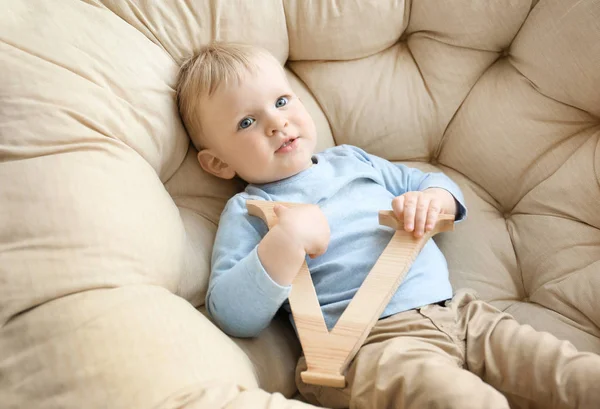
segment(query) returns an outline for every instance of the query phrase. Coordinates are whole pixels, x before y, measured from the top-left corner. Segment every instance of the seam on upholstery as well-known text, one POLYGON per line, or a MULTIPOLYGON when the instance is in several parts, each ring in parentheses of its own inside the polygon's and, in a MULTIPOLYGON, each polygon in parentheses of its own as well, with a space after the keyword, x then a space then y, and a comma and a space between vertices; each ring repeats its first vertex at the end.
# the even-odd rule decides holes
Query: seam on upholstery
MULTIPOLYGON (((104 9, 108 12, 112 13, 116 16, 126 24, 136 31, 148 40, 155 46, 161 49, 164 53, 168 55, 171 60, 179 67, 181 64, 181 62, 176 61, 173 56, 169 53, 163 45, 154 34, 148 27, 149 26, 144 25, 148 30, 152 36, 158 43, 158 44, 153 41, 140 30, 134 26, 110 8, 103 4, 104 9)), ((139 18, 140 16, 138 15, 139 11, 136 7, 133 14, 139 18)))
POLYGON ((29 55, 49 64, 59 67, 73 74, 86 80, 92 84, 102 89, 106 89, 107 88, 100 87, 97 83, 93 81, 89 78, 77 72, 65 65, 63 65, 58 62, 44 57, 40 55, 29 49, 24 49, 13 43, 3 39, 4 44, 14 48, 19 52, 29 55))
MULTIPOLYGON (((564 323, 561 319, 570 321, 571 322, 566 324, 571 326, 585 334, 592 336, 596 338, 599 336, 594 333, 589 332, 584 328, 582 328, 582 324, 567 316, 557 311, 550 307, 541 304, 535 301, 528 300, 526 304, 532 304, 538 306, 548 312, 554 313, 561 318, 552 317, 564 323)), ((594 322, 585 315, 579 308, 572 307, 584 316, 592 325, 596 326, 594 322)), ((521 301, 516 301, 511 304, 505 308, 500 311, 507 312, 508 309, 521 301)))
POLYGON ((520 26, 512 38, 506 49, 507 55, 508 56, 510 56, 510 50, 514 41, 520 33, 525 24, 529 18, 532 11, 536 8, 538 7, 539 1, 532 7, 531 8, 531 3, 533 3, 533 0, 531 0, 530 4, 530 8, 520 26))
MULTIPOLYGON (((565 160, 561 165, 556 168, 553 172, 543 179, 541 180, 529 190, 521 196, 521 197, 509 211, 512 212, 523 200, 526 197, 536 188, 542 184, 556 174, 573 155, 580 150, 582 146, 586 144, 591 139, 596 137, 598 132, 596 132, 589 137, 583 140, 583 141, 565 160)), ((594 128, 599 125, 593 125, 593 126, 583 129, 573 134, 562 140, 558 143, 551 146, 540 156, 542 156, 548 152, 552 147, 557 146, 581 133, 594 128)), ((535 162, 534 160, 531 165, 524 170, 527 171, 535 163, 537 163, 537 158, 535 162)))
POLYGON ((586 110, 576 106, 563 101, 557 99, 541 91, 539 87, 529 78, 518 69, 511 61, 512 58, 509 54, 506 59, 512 68, 528 82, 529 82, 534 90, 543 96, 551 100, 561 104, 585 113, 589 115, 592 119, 599 119, 596 115, 586 110))
POLYGON ((93 0, 81 0, 81 2, 90 6, 95 7, 99 9, 105 10, 109 10, 108 9, 106 5, 93 0))
MULTIPOLYGON (((409 37, 416 34, 419 34, 434 41, 450 46, 463 49, 478 51, 497 53, 497 54, 502 55, 503 48, 499 51, 490 49, 470 47, 457 44, 451 42, 443 41, 439 39, 435 38, 431 35, 432 31, 430 30, 416 30, 409 32, 405 31, 401 37, 409 37)), ((537 3, 534 7, 529 10, 523 21, 513 37, 512 38, 506 50, 509 50, 512 44, 524 25, 533 9, 537 8, 537 3)), ((411 8, 409 16, 409 23, 412 16, 412 1, 411 3, 411 8)), ((492 63, 490 66, 494 64, 492 63)))
MULTIPOLYGON (((84 80, 101 90, 110 92, 112 96, 113 96, 133 110, 136 111, 136 107, 129 101, 121 96, 114 88, 110 86, 110 82, 107 82, 107 86, 102 86, 84 74, 75 71, 69 67, 58 62, 44 57, 28 49, 24 49, 13 43, 3 40, 5 44, 16 49, 17 51, 36 58, 43 62, 54 66, 59 67, 84 80)), ((112 139, 118 139, 111 136, 108 136, 112 139)))
POLYGON ((179 208, 187 210, 200 217, 211 223, 213 225, 218 227, 218 223, 217 223, 213 221, 205 215, 194 209, 190 207, 185 205, 177 204, 175 200, 176 198, 193 197, 195 196, 175 196, 174 198, 173 196, 173 201, 176 207, 179 208))
POLYGON ((519 215, 524 216, 536 216, 555 217, 553 218, 568 220, 574 222, 593 228, 598 229, 598 227, 590 224, 584 221, 576 219, 567 215, 562 215, 546 213, 541 214, 543 213, 536 214, 520 212, 513 212, 515 213, 511 213, 511 216, 519 215))
POLYGON ((420 66, 413 53, 409 45, 408 41, 406 41, 406 47, 417 69, 422 80, 428 95, 431 101, 435 104, 435 101, 433 95, 429 86, 426 81, 420 66))
MULTIPOLYGON (((430 100, 434 107, 437 107, 437 102, 426 80, 422 70, 410 47, 409 43, 407 38, 405 42, 406 44, 406 48, 412 59, 418 71, 426 90, 428 96, 430 100)), ((434 150, 433 155, 428 158, 426 162, 431 164, 431 159, 434 158, 437 160, 437 152, 439 148, 441 142, 444 138, 445 132, 443 132, 437 147, 436 146, 434 150)), ((436 111, 438 110, 434 108, 436 111)))
MULTIPOLYGON (((505 300, 512 303, 508 305, 504 308, 499 311, 504 312, 505 312, 511 307, 516 304, 520 302, 521 301, 510 299, 505 300)), ((495 299, 493 300, 494 302, 499 301, 505 301, 502 299, 495 299)))
POLYGON ((443 44, 448 46, 465 50, 478 51, 482 52, 493 53, 501 55, 503 50, 497 50, 482 48, 471 47, 458 44, 446 41, 442 41, 441 39, 435 38, 431 30, 417 30, 419 31, 414 31, 405 35, 403 33, 402 37, 405 37, 408 41, 408 37, 419 34, 421 37, 429 39, 438 43, 443 44))
MULTIPOLYGON (((481 79, 492 67, 496 65, 501 58, 501 54, 499 54, 497 58, 484 70, 482 72, 470 88, 458 106, 443 130, 441 138, 435 151, 434 150, 433 158, 439 162, 439 157, 445 144, 447 140, 447 133, 450 126, 451 126, 462 107, 469 98, 474 89, 481 80, 481 79)), ((466 48, 472 50, 472 48, 466 48)))
POLYGON ((505 224, 506 228, 515 257, 516 266, 518 270, 518 273, 521 279, 521 284, 522 294, 527 298, 529 298, 529 294, 527 292, 525 285, 523 271, 518 252, 517 252, 514 239, 512 230, 509 227, 509 218, 505 218, 505 224))
POLYGON ((410 27, 410 22, 413 15, 413 4, 414 4, 413 0, 405 0, 405 8, 404 13, 406 16, 406 5, 408 2, 408 9, 409 7, 407 18, 406 26, 396 43, 403 42, 408 42, 408 38, 414 33, 407 33, 409 25, 410 27))
MULTIPOLYGON (((524 282, 524 278, 521 265, 518 254, 514 245, 513 236, 511 232, 508 228, 508 220, 506 218, 507 228, 513 249, 515 253, 515 256, 521 277, 523 286, 523 291, 528 301, 526 302, 531 302, 531 297, 535 295, 542 287, 537 289, 531 293, 528 294, 525 288, 524 282)), ((569 273, 554 280, 549 281, 548 283, 557 283, 562 281, 566 279, 570 276, 579 272, 583 268, 588 267, 584 265, 584 267, 574 270, 569 273)), ((553 215, 546 215, 546 216, 569 220, 589 226, 594 228, 596 227, 582 221, 566 217, 557 216, 553 215)), ((520 215, 529 216, 535 216, 537 215, 522 213, 515 213, 520 215)), ((597 262, 599 260, 593 260, 588 266, 597 262)), ((546 308, 550 309, 550 308, 543 306, 546 308)))
POLYGON ((290 38, 290 26, 288 20, 288 15, 287 11, 286 6, 285 7, 286 2, 282 0, 281 5, 284 19, 285 23, 287 40, 288 45, 287 46, 287 52, 286 59, 283 64, 283 66, 287 65, 288 60, 289 62, 290 56, 291 45, 290 38))
POLYGON ((571 12, 571 10, 578 6, 582 3, 583 0, 578 0, 576 3, 572 4, 569 8, 561 17, 561 19, 571 12))
MULTIPOLYGON (((543 305, 533 301, 528 301, 531 303, 536 304, 545 309, 553 312, 561 317, 570 321, 577 325, 570 324, 582 332, 596 337, 598 335, 587 331, 587 330, 581 323, 548 306, 543 305)), ((580 314, 590 323, 595 327, 598 328, 594 320, 584 313, 581 309, 565 298, 565 294, 561 288, 555 287, 562 297, 562 303, 569 306, 580 314)), ((584 269, 598 262, 598 260, 595 260, 576 270, 572 271, 566 275, 550 281, 549 283, 556 284, 566 280, 572 276, 578 274, 584 269)), ((541 287, 532 294, 532 296, 544 287, 541 287)))
POLYGON ((124 21, 141 34, 143 35, 155 45, 163 50, 178 67, 181 65, 179 62, 175 61, 174 57, 168 52, 166 48, 150 28, 149 22, 143 18, 143 14, 140 12, 139 7, 136 6, 134 2, 130 2, 134 14, 142 23, 143 21, 144 26, 152 37, 156 42, 156 43, 146 36, 145 36, 143 32, 125 20, 124 21))
MULTIPOLYGON (((24 49, 10 42, 4 40, 4 44, 15 49, 20 52, 38 59, 44 63, 59 67, 81 79, 86 81, 93 86, 104 91, 108 91, 118 100, 122 102, 134 111, 136 111, 135 106, 129 101, 121 96, 111 85, 103 86, 84 75, 75 71, 69 67, 58 62, 42 56, 28 49, 24 49)), ((124 145, 130 149, 143 159, 153 170, 160 179, 159 172, 155 169, 141 152, 118 137, 107 134, 97 125, 97 121, 89 121, 91 125, 83 125, 87 128, 110 140, 124 145)), ((78 122, 82 123, 86 117, 77 113, 69 107, 61 107, 60 112, 78 122)), ((69 148, 65 151, 53 152, 40 155, 31 156, 24 159, 29 159, 44 156, 48 156, 63 152, 69 152, 73 150, 69 148)), ((148 121, 142 117, 137 120, 143 123, 148 121)), ((75 144, 79 146, 87 144, 90 142, 75 144)), ((73 143, 63 145, 69 147, 73 146, 73 143)), ((0 159, 0 164, 6 160, 0 159)), ((45 104, 48 102, 44 101, 41 103, 45 104)))
MULTIPOLYGON (((97 151, 103 151, 95 141, 91 141, 83 143, 77 143, 61 144, 59 149, 55 147, 54 151, 31 154, 25 157, 13 158, 7 159, 6 156, 0 156, 0 164, 5 163, 31 160, 58 155, 63 155, 75 153, 81 150, 85 150, 86 152, 97 151)), ((117 143, 122 144, 124 143, 117 139, 108 136, 107 140, 117 143)), ((5 154, 4 150, 0 149, 0 154, 5 154)), ((152 167, 149 163, 148 166, 152 167)))
POLYGON ((450 166, 442 164, 437 165, 433 165, 439 168, 443 171, 442 167, 443 168, 447 168, 460 175, 471 184, 477 187, 488 194, 494 201, 494 203, 490 203, 482 198, 478 194, 477 196, 485 202, 489 204, 493 207, 501 214, 501 206, 499 202, 493 197, 493 195, 484 188, 481 185, 469 178, 463 173, 455 169, 450 166))
MULTIPOLYGON (((554 286, 568 279, 572 276, 579 274, 583 270, 588 267, 592 265, 600 262, 600 260, 594 260, 584 266, 574 269, 564 275, 561 276, 547 282, 543 285, 530 294, 530 296, 533 296, 542 290, 546 286, 550 285, 554 286)), ((580 247, 582 246, 577 246, 580 247)))
MULTIPOLYGON (((482 78, 498 61, 502 59, 502 52, 491 50, 480 49, 469 47, 464 47, 454 44, 450 44, 431 38, 433 40, 449 45, 461 48, 472 50, 491 52, 498 53, 498 57, 486 68, 476 80, 455 111, 445 128, 437 148, 434 153, 433 158, 438 161, 447 138, 447 131, 465 102, 468 98, 472 91, 482 78)), ((537 5, 530 9, 514 36, 512 38, 506 50, 510 50, 512 44, 522 29, 528 19, 531 12, 537 5)), ((507 57, 511 56, 509 51, 507 57)))
MULTIPOLYGON (((137 282, 118 285, 120 284, 99 286, 68 292, 54 298, 43 300, 35 300, 36 304, 31 306, 16 313, 7 318, 4 323, 0 323, 0 329, 5 327, 15 320, 32 311, 47 304, 75 295, 97 291, 107 291, 124 288, 124 287, 139 286, 157 287, 162 289, 171 293, 169 289, 157 283, 145 282, 137 282)), ((123 304, 129 302, 124 300, 108 309, 105 309, 101 312, 79 324, 79 325, 67 331, 63 331, 51 334, 51 336, 44 339, 42 343, 43 344, 50 342, 55 338, 65 334, 90 323, 100 318, 100 316, 106 314, 106 312, 117 308, 123 304)))
POLYGON ((191 145, 191 140, 188 133, 187 134, 187 130, 185 130, 185 133, 188 140, 188 147, 179 165, 173 172, 165 181, 161 181, 161 182, 167 191, 166 185, 168 184, 183 166, 185 162, 186 157, 191 145))
MULTIPOLYGON (((539 7, 540 2, 538 1, 535 6, 531 8, 521 26, 513 38, 509 46, 507 55, 507 59, 511 66, 532 85, 533 88, 542 95, 552 100, 578 110, 586 113, 592 117, 597 118, 596 116, 590 112, 583 109, 567 103, 556 99, 542 92, 536 84, 519 70, 511 61, 512 57, 510 53, 510 50, 514 41, 518 36, 529 17, 531 13, 535 8, 539 7)), ((581 3, 581 0, 579 0, 567 10, 566 15, 572 9, 581 3)))
MULTIPOLYGON (((600 136, 598 140, 596 143, 596 148, 594 152, 593 163, 593 167, 597 183, 599 188, 600 188, 600 168, 599 170, 596 166, 596 152, 600 152, 600 147, 598 146, 600 143, 600 136)), ((600 163, 600 159, 598 162, 600 163)))
MULTIPOLYGON (((186 128, 183 126, 185 133, 188 145, 183 156, 179 165, 173 172, 166 180, 161 182, 165 187, 167 191, 166 186, 175 176, 184 165, 188 154, 190 150, 194 148, 193 144, 186 128)), ((178 111, 177 118, 184 124, 178 111)), ((193 162, 197 165, 197 160, 193 162)))

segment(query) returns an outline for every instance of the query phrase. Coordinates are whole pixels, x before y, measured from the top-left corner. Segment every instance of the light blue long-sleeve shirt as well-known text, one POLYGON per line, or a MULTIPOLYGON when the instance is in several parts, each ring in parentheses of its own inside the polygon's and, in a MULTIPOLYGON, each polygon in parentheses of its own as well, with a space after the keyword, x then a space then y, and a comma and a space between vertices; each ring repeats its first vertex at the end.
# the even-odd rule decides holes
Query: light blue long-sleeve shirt
MULTIPOLYGON (((290 312, 288 297, 292 286, 282 286, 273 281, 260 262, 256 247, 269 230, 262 219, 248 215, 245 202, 250 199, 318 204, 330 224, 331 236, 327 252, 314 259, 306 259, 327 326, 331 330, 392 237, 394 231, 378 223, 378 211, 391 209, 392 199, 406 192, 436 187, 448 190, 458 202, 457 222, 467 216, 462 193, 456 184, 442 173, 427 173, 371 155, 356 147, 340 145, 313 156, 313 166, 293 176, 276 182, 259 185, 249 184, 246 189, 229 200, 221 216, 212 254, 212 271, 206 301, 208 311, 219 326, 229 335, 241 337, 254 337, 266 327, 281 307, 290 312)), ((430 239, 417 257, 400 286, 382 314, 382 318, 404 311, 451 298, 452 292, 446 260, 434 241, 430 239)))

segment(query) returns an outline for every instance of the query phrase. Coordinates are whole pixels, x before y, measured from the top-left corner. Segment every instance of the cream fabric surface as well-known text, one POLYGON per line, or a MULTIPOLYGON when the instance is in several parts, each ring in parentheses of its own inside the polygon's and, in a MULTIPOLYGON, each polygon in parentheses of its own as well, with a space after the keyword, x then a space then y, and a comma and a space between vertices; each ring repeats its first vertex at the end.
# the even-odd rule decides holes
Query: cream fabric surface
POLYGON ((179 61, 212 40, 239 41, 265 46, 285 65, 291 82, 316 121, 320 149, 347 142, 388 159, 430 170, 443 170, 463 188, 470 217, 453 232, 436 239, 446 255, 455 287, 467 286, 519 320, 573 342, 580 349, 600 353, 600 90, 600 0, 400 1, 207 0, 167 2, 120 0, 0 0, 0 408, 297 408, 310 406, 290 399, 296 392, 292 373, 301 348, 285 318, 278 319, 256 340, 230 339, 207 319, 202 308, 209 276, 211 247, 220 213, 227 199, 243 186, 206 175, 199 168, 176 109, 174 91, 179 61))

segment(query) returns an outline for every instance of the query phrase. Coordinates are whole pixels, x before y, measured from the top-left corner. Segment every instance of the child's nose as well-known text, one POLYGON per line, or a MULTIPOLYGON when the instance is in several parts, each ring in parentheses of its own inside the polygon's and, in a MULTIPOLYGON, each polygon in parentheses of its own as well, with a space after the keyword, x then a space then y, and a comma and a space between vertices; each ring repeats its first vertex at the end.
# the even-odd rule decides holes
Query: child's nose
POLYGON ((270 118, 268 130, 267 132, 268 136, 272 136, 279 132, 283 132, 288 125, 288 120, 284 115, 280 114, 275 114, 270 118))

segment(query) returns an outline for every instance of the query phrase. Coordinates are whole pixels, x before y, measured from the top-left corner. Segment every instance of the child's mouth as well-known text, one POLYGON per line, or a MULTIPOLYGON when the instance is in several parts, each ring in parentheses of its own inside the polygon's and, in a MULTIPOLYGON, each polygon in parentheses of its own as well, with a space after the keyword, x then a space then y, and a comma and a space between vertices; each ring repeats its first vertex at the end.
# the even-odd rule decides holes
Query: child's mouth
POLYGON ((292 151, 296 146, 298 144, 294 143, 296 142, 298 138, 291 138, 284 142, 276 152, 277 153, 284 153, 292 151))

